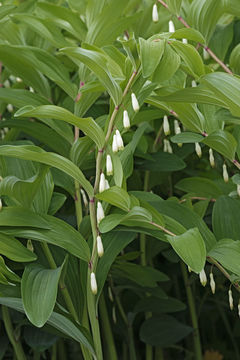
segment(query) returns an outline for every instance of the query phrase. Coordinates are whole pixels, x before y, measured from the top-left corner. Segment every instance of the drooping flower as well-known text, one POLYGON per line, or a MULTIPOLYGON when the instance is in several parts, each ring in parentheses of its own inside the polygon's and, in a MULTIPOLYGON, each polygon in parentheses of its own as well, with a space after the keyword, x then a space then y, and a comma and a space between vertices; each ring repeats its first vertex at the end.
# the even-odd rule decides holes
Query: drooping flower
POLYGON ((79 190, 81 191, 83 202, 86 208, 87 206, 88 208, 88 201, 85 193, 83 189, 79 190))
POLYGON ((130 121, 129 116, 127 110, 124 110, 123 115, 123 126, 125 129, 129 129, 130 127, 130 121))
POLYGON ((170 134, 170 128, 168 119, 167 115, 164 115, 163 122, 163 127, 164 133, 166 136, 170 134))
POLYGON ((200 281, 203 286, 205 287, 207 283, 207 277, 204 269, 203 268, 199 274, 200 281))
POLYGON ((226 164, 223 164, 223 178, 225 183, 227 183, 229 181, 229 177, 226 164))
POLYGON ((195 144, 195 150, 198 157, 201 158, 202 154, 202 152, 200 144, 197 142, 195 144))
POLYGON ((116 135, 113 135, 112 150, 114 153, 118 152, 118 148, 117 139, 116 135))
POLYGON ((105 190, 109 189, 110 187, 109 183, 107 179, 105 179, 105 190))
POLYGON ((139 111, 140 107, 137 99, 135 93, 132 93, 131 96, 133 110, 136 112, 139 111))
POLYGON ((197 87, 197 84, 195 80, 192 80, 192 87, 197 87))
POLYGON ((233 290, 229 289, 228 294, 229 300, 229 304, 230 310, 233 310, 234 306, 233 300, 232 291, 233 290))
POLYGON ((90 278, 91 290, 94 295, 96 295, 98 290, 97 288, 97 284, 96 277, 94 272, 91 272, 90 278))
POLYGON ((112 162, 111 157, 112 156, 108 155, 106 157, 106 173, 108 176, 113 175, 113 166, 112 162))
POLYGON ((209 152, 209 160, 211 167, 214 167, 215 165, 215 161, 213 153, 213 151, 210 147, 209 152))
POLYGON ((102 257, 104 253, 104 250, 101 237, 102 236, 98 235, 96 241, 97 239, 97 252, 99 257, 102 257))
POLYGON ((119 150, 123 150, 124 148, 123 140, 119 131, 120 130, 116 130, 116 138, 118 149, 119 150))
POLYGON ((184 38, 182 40, 183 45, 184 44, 188 44, 188 40, 184 38))
POLYGON ((103 192, 105 189, 105 177, 104 173, 101 173, 100 177, 99 186, 99 193, 103 192))
POLYGON ((105 216, 103 208, 101 202, 98 202, 97 205, 97 219, 98 225, 101 221, 105 216))
POLYGON ((212 271, 210 274, 210 285, 212 293, 215 294, 216 285, 215 282, 214 277, 212 271))
POLYGON ((170 33, 174 33, 175 32, 175 28, 174 24, 172 20, 170 20, 169 23, 169 31, 170 33))
POLYGON ((158 22, 159 19, 157 5, 155 4, 153 5, 152 14, 152 18, 153 22, 156 22, 154 23, 158 22))

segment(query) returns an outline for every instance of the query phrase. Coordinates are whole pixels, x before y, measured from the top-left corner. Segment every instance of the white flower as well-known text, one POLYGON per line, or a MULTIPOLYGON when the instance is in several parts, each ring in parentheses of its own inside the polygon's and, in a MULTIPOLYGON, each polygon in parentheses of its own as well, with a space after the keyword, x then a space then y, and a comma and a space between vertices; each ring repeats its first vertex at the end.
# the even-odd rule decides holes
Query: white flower
POLYGON ((7 107, 8 112, 11 112, 9 113, 13 112, 13 105, 12 104, 8 104, 7 107))
POLYGON ((29 87, 30 92, 34 93, 34 89, 31 87, 29 87))
POLYGON ((210 57, 209 53, 204 49, 203 50, 203 56, 204 60, 208 60, 210 57))
POLYGON ((172 147, 169 141, 168 140, 167 147, 167 152, 171 154, 173 153, 172 147))
POLYGON ((184 44, 188 44, 188 40, 184 38, 182 40, 183 45, 184 44))
POLYGON ((158 16, 158 12, 157 5, 155 4, 153 5, 152 14, 152 18, 153 22, 156 22, 154 23, 158 22, 159 18, 158 16))
POLYGON ((174 130, 175 134, 177 134, 181 132, 178 121, 179 120, 174 120, 174 130), (177 131, 179 131, 180 129, 180 132, 177 131))
POLYGON ((16 77, 16 82, 21 83, 22 81, 23 80, 19 77, 16 77))
POLYGON ((82 195, 84 205, 86 206, 84 207, 88 207, 88 201, 85 193, 83 189, 80 190, 82 195))
POLYGON ((175 32, 175 28, 174 24, 172 20, 170 20, 169 23, 169 31, 170 33, 174 33, 175 32))
POLYGON ((209 160, 211 167, 214 167, 215 165, 215 161, 213 153, 213 151, 210 147, 209 152, 209 160))
POLYGON ((98 202, 97 205, 97 219, 98 225, 101 221, 105 216, 103 208, 101 202, 98 202))
POLYGON ((108 176, 113 175, 113 166, 112 162, 111 157, 112 156, 108 155, 106 157, 106 173, 108 176))
POLYGON ((127 110, 124 110, 123 115, 123 125, 125 129, 129 129, 130 127, 130 121, 129 116, 127 110))
POLYGON ((212 293, 215 294, 216 285, 214 279, 212 271, 210 274, 210 285, 212 293))
POLYGON ((173 152, 170 142, 166 139, 164 139, 163 142, 164 142, 164 146, 163 150, 164 152, 173 153, 173 152))
POLYGON ((233 298, 231 288, 228 292, 229 300, 229 304, 230 310, 233 310, 234 306, 233 302, 233 298))
POLYGON ((170 128, 168 119, 167 115, 164 115, 163 122, 163 127, 164 133, 165 135, 169 135, 170 133, 170 128))
POLYGON ((112 150, 114 153, 118 152, 118 148, 117 139, 116 135, 113 135, 112 150))
POLYGON ((123 150, 124 148, 123 140, 119 131, 120 130, 116 130, 116 138, 118 149, 119 150, 123 150))
POLYGON ((107 179, 105 179, 105 190, 109 189, 110 187, 109 183, 107 179))
POLYGON ((226 164, 223 164, 223 178, 225 183, 227 183, 229 181, 229 177, 226 164))
POLYGON ((96 295, 98 290, 97 287, 96 277, 94 272, 91 272, 90 279, 91 286, 91 290, 94 295, 96 295))
POLYGON ((240 184, 237 184, 237 193, 240 198, 240 184))
POLYGON ((103 192, 105 189, 105 177, 104 173, 101 173, 100 177, 99 186, 99 193, 103 192))
POLYGON ((195 144, 195 150, 198 157, 201 158, 202 154, 202 152, 200 144, 197 142, 195 144))
POLYGON ((197 84, 195 80, 192 80, 192 87, 197 87, 197 84))
POLYGON ((139 111, 140 108, 139 105, 138 101, 135 94, 133 93, 132 92, 131 97, 133 110, 136 112, 139 111))
POLYGON ((200 281, 203 286, 205 287, 207 282, 207 277, 205 272, 203 268, 199 274, 200 281))
POLYGON ((10 81, 8 79, 6 80, 5 81, 3 84, 5 88, 10 88, 11 84, 10 86, 10 81))
POLYGON ((104 253, 104 250, 101 237, 98 235, 96 241, 97 239, 97 252, 99 257, 102 257, 104 253))

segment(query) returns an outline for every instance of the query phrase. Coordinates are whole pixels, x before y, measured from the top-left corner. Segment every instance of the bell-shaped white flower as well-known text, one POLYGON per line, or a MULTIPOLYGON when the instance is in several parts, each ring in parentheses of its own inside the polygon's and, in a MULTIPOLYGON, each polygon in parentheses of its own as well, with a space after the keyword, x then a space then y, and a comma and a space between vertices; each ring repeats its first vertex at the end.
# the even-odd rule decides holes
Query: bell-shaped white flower
POLYGON ((167 115, 164 115, 163 122, 163 127, 164 133, 165 135, 169 135, 170 133, 170 128, 168 119, 167 115))
POLYGON ((211 271, 210 276, 210 285, 212 293, 215 294, 216 286, 213 274, 211 271))
POLYGON ((97 285, 96 277, 94 272, 91 272, 90 279, 91 290, 94 295, 96 295, 98 290, 97 285))
POLYGON ((97 252, 99 257, 102 257, 104 253, 104 250, 101 237, 102 236, 98 235, 96 240, 97 242, 97 252))
POLYGON ((223 164, 223 178, 225 183, 227 183, 229 181, 229 177, 226 164, 223 164))
POLYGON ((164 143, 163 152, 167 152, 168 146, 167 144, 168 140, 167 139, 163 139, 163 145, 164 143))
POLYGON ((101 221, 105 216, 103 208, 101 202, 98 202, 97 205, 97 219, 98 225, 101 221))
POLYGON ((200 144, 197 142, 195 144, 195 150, 198 157, 201 158, 202 154, 202 152, 200 144))
POLYGON ((125 129, 129 129, 130 127, 130 121, 129 116, 127 110, 124 110, 123 115, 123 126, 125 129))
POLYGON ((103 192, 105 189, 105 177, 104 173, 101 173, 100 177, 99 186, 99 193, 103 192))
POLYGON ((106 173, 108 176, 113 175, 113 166, 112 162, 111 157, 112 156, 108 155, 106 157, 106 173))
POLYGON ((169 23, 169 31, 170 33, 174 33, 175 32, 175 28, 174 24, 172 20, 170 20, 169 23))
POLYGON ((213 153, 213 151, 210 147, 209 152, 209 160, 211 167, 214 167, 215 165, 215 161, 213 153))
POLYGON ((157 5, 155 4, 153 5, 152 14, 152 18, 153 22, 156 22, 154 23, 158 22, 159 19, 157 5))
POLYGON ((116 130, 116 138, 118 149, 119 150, 123 150, 124 148, 123 140, 119 131, 120 130, 116 130))
POLYGON ((202 285, 203 286, 205 287, 207 283, 207 277, 204 269, 203 268, 199 274, 200 281, 202 285))
POLYGON ((136 112, 139 111, 140 107, 137 99, 135 93, 132 93, 131 96, 133 110, 136 112))
POLYGON ((233 290, 229 289, 228 294, 229 300, 229 304, 230 310, 233 310, 234 306, 233 300, 232 291, 233 290))
POLYGON ((175 119, 174 122, 174 130, 175 134, 179 133, 178 130, 179 128, 180 130, 178 120, 175 119))
POLYGON ((110 187, 109 183, 107 179, 105 179, 105 190, 108 190, 110 187))
POLYGON ((210 57, 209 53, 204 49, 203 50, 203 58, 204 60, 208 60, 210 57))
POLYGON ((114 153, 118 152, 118 148, 117 139, 116 135, 113 135, 112 150, 114 153))
POLYGON ((79 190, 81 191, 81 193, 84 205, 86 206, 84 207, 88 207, 88 201, 85 193, 83 189, 79 190))
POLYGON ((197 87, 197 84, 195 80, 192 80, 192 84, 191 82, 192 86, 193 87, 197 87))
POLYGON ((8 112, 11 112, 9 113, 13 112, 13 105, 12 104, 8 104, 7 107, 8 112))
POLYGON ((185 38, 183 38, 182 41, 183 44, 188 44, 188 40, 185 38))
POLYGON ((23 80, 19 77, 16 77, 16 82, 21 83, 22 81, 23 80))

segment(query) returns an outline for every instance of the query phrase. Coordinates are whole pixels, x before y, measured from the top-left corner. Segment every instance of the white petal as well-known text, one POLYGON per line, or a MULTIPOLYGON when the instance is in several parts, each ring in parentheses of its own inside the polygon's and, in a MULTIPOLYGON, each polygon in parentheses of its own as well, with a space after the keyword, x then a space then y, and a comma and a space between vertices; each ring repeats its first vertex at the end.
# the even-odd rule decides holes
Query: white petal
POLYGON ((95 295, 97 294, 97 289, 98 291, 97 286, 96 277, 94 272, 92 272, 90 276, 91 288, 92 293, 95 295))
POLYGON ((139 111, 140 107, 137 99, 135 94, 133 93, 132 92, 131 97, 133 110, 136 112, 139 111))
POLYGON ((175 28, 174 24, 172 20, 170 20, 169 23, 169 31, 170 33, 174 33, 175 32, 175 28))
POLYGON ((98 256, 101 257, 103 256, 104 252, 104 250, 101 237, 98 235, 97 238, 97 248, 98 256))
POLYGON ((129 129, 130 127, 130 121, 129 116, 127 110, 124 110, 123 115, 123 125, 125 129, 129 129))
POLYGON ((153 22, 158 22, 159 18, 158 16, 158 12, 157 5, 155 4, 153 5, 152 14, 152 18, 153 22))

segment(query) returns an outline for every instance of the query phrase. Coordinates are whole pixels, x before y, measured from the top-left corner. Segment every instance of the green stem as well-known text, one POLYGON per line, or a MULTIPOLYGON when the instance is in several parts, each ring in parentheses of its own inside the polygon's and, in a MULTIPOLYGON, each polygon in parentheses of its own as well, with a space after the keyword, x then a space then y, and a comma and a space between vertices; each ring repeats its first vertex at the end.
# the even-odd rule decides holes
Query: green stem
POLYGON ((51 360, 57 360, 57 344, 55 343, 52 347, 52 351, 51 360))
POLYGON ((156 347, 155 354, 155 360, 164 360, 164 356, 162 348, 158 347, 156 347))
POLYGON ((26 360, 26 356, 25 355, 20 341, 16 340, 14 333, 14 331, 11 320, 8 308, 6 306, 2 306, 2 316, 4 324, 9 340, 13 346, 16 357, 17 360, 26 360))
POLYGON ((194 346, 195 360, 202 360, 202 352, 200 338, 199 330, 198 326, 198 322, 193 294, 191 288, 188 278, 187 269, 186 271, 186 266, 181 260, 181 269, 184 281, 188 302, 192 324, 194 330, 193 335, 194 346))
POLYGON ((107 355, 109 360, 118 360, 115 344, 113 335, 110 323, 105 300, 104 295, 104 293, 102 293, 99 300, 99 308, 101 319, 102 329, 103 333, 107 346, 107 355))

